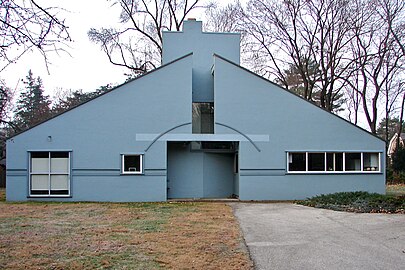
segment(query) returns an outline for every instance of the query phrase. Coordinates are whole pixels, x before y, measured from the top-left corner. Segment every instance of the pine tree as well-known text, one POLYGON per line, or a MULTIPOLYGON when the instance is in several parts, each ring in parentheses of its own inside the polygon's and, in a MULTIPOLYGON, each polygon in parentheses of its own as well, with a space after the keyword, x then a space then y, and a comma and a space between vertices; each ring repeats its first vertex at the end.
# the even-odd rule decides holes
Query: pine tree
POLYGON ((19 99, 17 100, 15 114, 14 123, 22 130, 27 129, 47 119, 51 116, 49 95, 44 95, 43 85, 42 81, 40 77, 34 78, 31 69, 23 82, 26 88, 21 92, 19 99))

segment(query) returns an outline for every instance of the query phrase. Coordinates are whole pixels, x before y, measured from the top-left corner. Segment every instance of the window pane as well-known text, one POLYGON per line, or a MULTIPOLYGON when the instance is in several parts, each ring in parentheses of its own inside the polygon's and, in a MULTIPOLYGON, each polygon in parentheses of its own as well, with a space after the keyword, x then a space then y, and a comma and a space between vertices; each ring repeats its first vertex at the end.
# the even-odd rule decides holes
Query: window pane
POLYGON ((49 152, 31 152, 31 158, 48 158, 49 156, 49 152))
POLYGON ((343 153, 335 153, 335 171, 343 171, 343 153))
POLYGON ((364 153, 363 156, 363 161, 364 165, 363 170, 366 171, 379 171, 379 154, 377 153, 364 153))
POLYGON ((68 175, 51 175, 51 190, 68 190, 68 179, 69 179, 68 175))
POLYGON ((67 190, 51 190, 50 193, 52 195, 69 195, 69 191, 67 190))
POLYGON ((128 155, 124 156, 124 172, 141 172, 141 156, 139 155, 128 155))
POLYGON ((308 156, 308 171, 324 171, 325 169, 325 154, 323 153, 309 153, 308 156))
POLYGON ((306 154, 304 153, 289 153, 289 159, 288 170, 291 171, 306 171, 306 154))
POLYGON ((327 160, 327 171, 333 171, 335 170, 334 153, 328 153, 326 154, 327 160))
POLYGON ((192 106, 192 132, 196 134, 212 134, 214 131, 214 103, 193 103, 192 106))
POLYGON ((51 172, 54 173, 68 173, 69 168, 69 162, 68 158, 60 157, 51 157, 51 172))
POLYGON ((48 175, 31 175, 31 190, 47 190, 48 192, 49 186, 49 180, 48 175))
POLYGON ((31 162, 31 172, 34 173, 45 173, 49 172, 49 158, 47 157, 32 157, 31 162))
POLYGON ((345 156, 345 167, 346 171, 361 171, 361 153, 346 153, 345 156))
POLYGON ((69 156, 69 152, 51 152, 51 158, 68 158, 69 156))
POLYGON ((343 153, 327 153, 327 171, 343 171, 343 153))

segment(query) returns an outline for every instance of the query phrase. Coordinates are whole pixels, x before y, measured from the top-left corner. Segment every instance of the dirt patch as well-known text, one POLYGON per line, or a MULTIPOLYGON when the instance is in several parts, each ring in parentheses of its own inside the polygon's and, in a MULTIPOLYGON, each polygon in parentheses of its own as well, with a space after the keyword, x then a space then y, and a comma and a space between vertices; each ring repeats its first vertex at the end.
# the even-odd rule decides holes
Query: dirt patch
POLYGON ((0 269, 156 269, 160 268, 179 269, 252 269, 252 264, 243 246, 239 228, 230 207, 222 203, 143 203, 124 204, 104 203, 8 203, 0 202, 0 269))

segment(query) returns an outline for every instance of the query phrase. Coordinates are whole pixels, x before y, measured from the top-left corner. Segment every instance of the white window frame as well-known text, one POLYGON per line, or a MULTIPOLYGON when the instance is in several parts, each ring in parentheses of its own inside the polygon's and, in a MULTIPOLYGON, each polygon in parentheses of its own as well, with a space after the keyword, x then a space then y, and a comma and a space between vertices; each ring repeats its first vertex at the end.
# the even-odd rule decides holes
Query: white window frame
POLYGON ((30 198, 31 197, 70 197, 71 195, 71 151, 44 151, 38 150, 40 151, 29 151, 28 174, 29 172, 28 186, 29 190, 28 190, 30 198), (68 153, 68 168, 67 173, 55 172, 51 172, 51 154, 54 153, 58 153, 56 152, 64 153, 68 153), (51 194, 51 176, 53 175, 67 175, 68 179, 68 194, 51 194), (32 153, 37 153, 39 152, 48 153, 48 171, 32 173, 32 167, 31 169, 32 159, 32 153), (32 182, 32 175, 48 175, 48 194, 32 194, 31 184, 32 182))
POLYGON ((364 173, 366 174, 381 173, 381 152, 363 151, 318 151, 320 152, 314 151, 286 151, 287 156, 286 161, 286 172, 289 174, 353 174, 364 173), (289 156, 291 152, 291 154, 298 153, 305 153, 306 157, 306 171, 289 171, 289 156), (324 153, 325 157, 325 171, 309 171, 308 168, 309 164, 308 155, 308 154, 312 153, 324 153), (363 156, 365 153, 370 154, 378 154, 378 170, 372 171, 368 171, 364 170, 364 160, 363 156), (360 153, 360 170, 346 170, 346 154, 350 153, 360 153), (336 153, 343 153, 343 171, 336 171, 336 153), (333 153, 334 167, 334 171, 327 171, 327 153, 333 153))
POLYGON ((143 162, 144 156, 144 154, 141 154, 137 153, 133 154, 129 153, 130 154, 121 154, 121 174, 128 175, 140 175, 144 174, 143 170, 143 166, 144 160, 143 162), (140 170, 138 171, 125 171, 124 168, 124 161, 126 156, 139 156, 140 158, 140 170))

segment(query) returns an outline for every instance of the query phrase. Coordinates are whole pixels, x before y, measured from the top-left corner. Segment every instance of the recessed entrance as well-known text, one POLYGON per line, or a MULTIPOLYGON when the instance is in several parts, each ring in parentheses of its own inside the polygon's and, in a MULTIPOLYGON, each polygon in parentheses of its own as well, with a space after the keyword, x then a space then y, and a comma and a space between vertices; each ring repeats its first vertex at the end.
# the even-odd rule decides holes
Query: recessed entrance
POLYGON ((230 142, 168 142, 167 147, 167 176, 168 174, 167 185, 168 189, 167 194, 168 199, 182 199, 189 198, 193 199, 206 198, 229 198, 234 196, 235 192, 235 176, 234 169, 235 157, 237 149, 237 143, 233 144, 235 147, 231 147, 223 148, 230 142), (198 148, 196 144, 204 145, 206 147, 210 144, 210 149, 202 147, 198 148))

